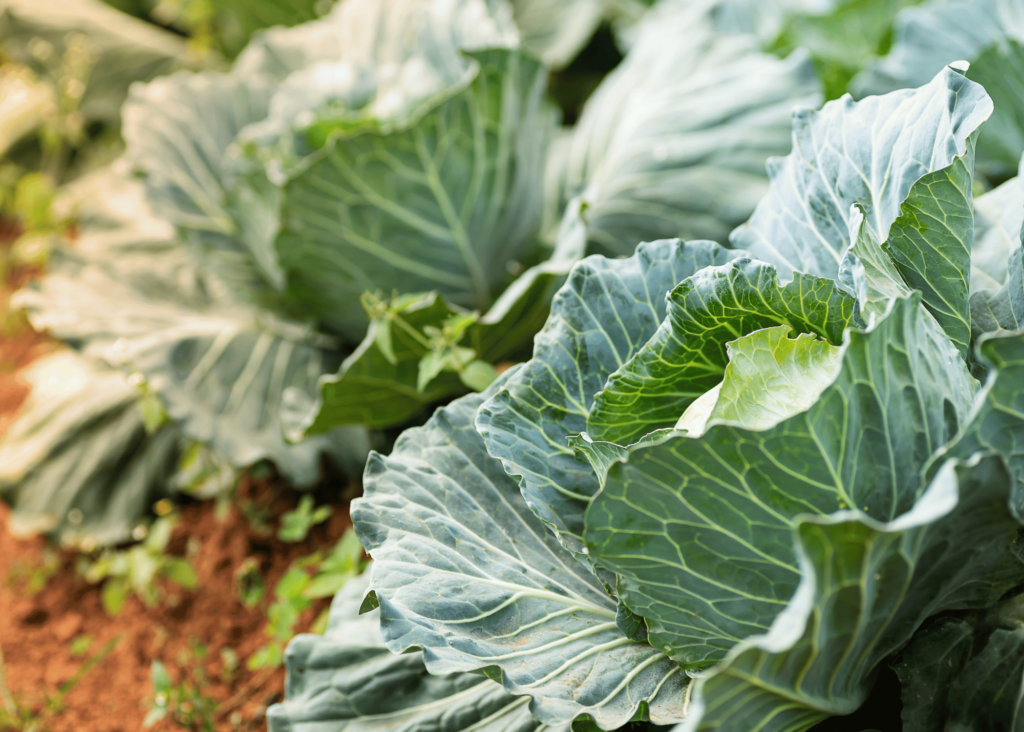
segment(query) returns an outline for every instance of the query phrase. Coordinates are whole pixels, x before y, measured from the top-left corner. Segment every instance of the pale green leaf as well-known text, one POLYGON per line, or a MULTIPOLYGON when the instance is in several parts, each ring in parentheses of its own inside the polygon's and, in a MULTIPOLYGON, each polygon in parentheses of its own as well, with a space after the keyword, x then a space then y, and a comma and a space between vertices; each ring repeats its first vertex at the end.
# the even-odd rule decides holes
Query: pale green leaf
POLYGON ((519 29, 522 47, 537 56, 550 68, 557 69, 567 66, 587 43, 602 19, 608 0, 512 0, 513 17, 519 29))
POLYGON ((184 438, 176 427, 168 425, 151 434, 147 432, 138 406, 137 389, 121 372, 107 369, 64 349, 34 363, 20 375, 33 388, 28 400, 0 444, 0 493, 13 507, 9 526, 16 535, 26 536, 41 532, 50 533, 64 545, 93 547, 124 542, 153 503, 167 494, 184 438))
POLYGON ((589 251, 627 257, 639 242, 672 237, 725 241, 729 231, 744 221, 767 190, 764 165, 769 156, 785 154, 790 144, 790 118, 793 107, 818 107, 822 90, 812 63, 803 51, 783 60, 761 53, 756 35, 729 31, 721 18, 729 11, 717 2, 662 2, 646 14, 632 33, 631 49, 625 60, 605 78, 587 102, 578 123, 549 163, 547 227, 556 224, 566 203, 578 194, 584 201, 589 251))
POLYGON ((1020 388, 1024 375, 1024 333, 991 335, 983 339, 978 349, 981 362, 991 369, 984 386, 979 392, 969 418, 947 450, 936 457, 936 464, 947 454, 964 459, 979 451, 993 450, 1001 455, 1007 462, 1013 482, 1012 506, 1017 517, 1024 517, 1024 391, 1020 388))
POLYGON ((966 419, 977 384, 917 295, 893 302, 890 313, 870 332, 849 331, 838 376, 809 409, 760 432, 714 422, 701 438, 669 437, 656 444, 631 450, 627 462, 612 465, 603 490, 592 501, 585 516, 587 549, 598 565, 617 573, 620 600, 647 620, 652 643, 687 665, 719 661, 740 639, 767 632, 796 589, 802 575, 791 537, 798 515, 826 515, 853 506, 880 521, 891 521, 911 508, 924 487, 920 472, 934 451, 946 443, 966 419))
POLYGON ((1024 179, 1019 175, 975 199, 975 232, 972 250, 971 283, 971 294, 983 290, 997 290, 1006 282, 1009 257, 1020 244, 1020 233, 1024 224, 1024 179))
POLYGON ((610 376, 595 397, 587 422, 587 432, 595 439, 626 445, 655 430, 674 426, 691 402, 722 381, 728 361, 726 343, 758 329, 786 324, 796 332, 816 334, 834 345, 841 343, 846 327, 856 321, 856 300, 831 280, 797 273, 792 281, 780 288, 774 267, 745 257, 725 265, 704 269, 679 284, 668 295, 667 317, 650 339, 610 376))
POLYGON ((764 430, 797 413, 808 410, 817 400, 824 389, 835 379, 841 364, 841 349, 806 333, 796 334, 786 325, 757 331, 727 344, 729 359, 720 393, 709 419, 725 421, 752 430, 764 430))
POLYGON ((542 97, 547 73, 539 63, 514 51, 496 50, 471 54, 476 72, 446 93, 446 98, 393 130, 380 130, 376 125, 338 126, 323 132, 325 145, 283 186, 282 228, 275 244, 294 300, 329 327, 354 341, 361 337, 367 323, 358 298, 366 290, 386 289, 406 293, 437 290, 455 304, 485 310, 494 300, 508 260, 523 252, 539 222, 542 160, 551 119, 542 97))

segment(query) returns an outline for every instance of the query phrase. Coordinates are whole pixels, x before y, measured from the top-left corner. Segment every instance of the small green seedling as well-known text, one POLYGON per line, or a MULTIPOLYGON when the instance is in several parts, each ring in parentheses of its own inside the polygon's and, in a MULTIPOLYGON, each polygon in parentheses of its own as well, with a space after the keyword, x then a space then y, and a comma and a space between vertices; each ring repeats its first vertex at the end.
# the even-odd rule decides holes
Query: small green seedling
MULTIPOLYGON (((267 612, 268 622, 264 631, 270 639, 269 643, 254 653, 247 661, 247 668, 255 669, 279 666, 283 661, 284 650, 287 643, 295 634, 298 621, 302 612, 311 606, 315 599, 333 596, 339 590, 351 579, 359 575, 365 568, 364 551, 351 527, 345 533, 328 556, 324 559, 318 552, 296 561, 279 581, 274 590, 274 600, 267 612)), ((322 633, 326 627, 328 613, 326 609, 311 625, 311 632, 322 633)))
POLYGON ((69 645, 69 652, 72 657, 76 658, 86 655, 94 642, 94 637, 88 634, 84 634, 73 639, 69 645))
POLYGON ((187 558, 166 555, 166 548, 177 520, 175 516, 165 516, 155 520, 146 533, 144 542, 122 551, 105 550, 96 560, 83 557, 79 565, 79 571, 87 581, 93 584, 102 584, 102 602, 109 615, 116 616, 121 612, 129 596, 134 593, 148 606, 153 606, 162 598, 162 592, 156 580, 163 579, 187 590, 195 589, 199 581, 187 558))
POLYGON ((314 509, 314 500, 309 494, 302 496, 296 509, 283 514, 277 538, 286 542, 299 542, 304 541, 312 527, 326 521, 330 516, 332 509, 328 506, 321 506, 314 509))
POLYGON ((266 591, 265 583, 256 561, 250 557, 245 560, 235 572, 235 585, 240 599, 243 605, 248 608, 254 608, 263 598, 266 591))
POLYGON ((34 595, 39 593, 44 588, 51 577, 56 573, 60 566, 60 558, 57 552, 46 546, 38 560, 20 560, 12 563, 6 578, 8 585, 18 590, 20 594, 34 595))
POLYGON ((153 690, 149 710, 143 722, 145 727, 150 727, 167 718, 182 728, 212 732, 214 728, 214 715, 218 705, 217 701, 203 694, 202 689, 208 685, 208 680, 201 664, 206 654, 205 646, 192 642, 190 652, 183 652, 180 657, 181 678, 178 683, 174 683, 165 665, 160 660, 153 660, 151 667, 151 682, 153 690))

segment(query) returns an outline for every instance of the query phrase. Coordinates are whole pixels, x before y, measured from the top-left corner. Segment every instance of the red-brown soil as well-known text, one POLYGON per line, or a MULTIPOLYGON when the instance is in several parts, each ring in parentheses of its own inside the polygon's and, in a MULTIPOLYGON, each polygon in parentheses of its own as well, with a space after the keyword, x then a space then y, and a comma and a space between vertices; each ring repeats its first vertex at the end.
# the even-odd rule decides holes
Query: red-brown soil
MULTIPOLYGON (((45 728, 57 732, 128 732, 142 729, 147 700, 152 698, 150 667, 155 658, 163 661, 176 681, 183 671, 178 658, 196 641, 208 649, 202 666, 209 681, 202 694, 219 701, 216 730, 263 729, 265 708, 281 698, 285 671, 248 671, 243 661, 265 643, 265 613, 271 590, 291 562, 318 549, 328 551, 348 526, 347 506, 337 507, 330 522, 314 528, 304 544, 288 544, 254 533, 236 506, 231 507, 225 520, 218 521, 212 500, 185 506, 169 550, 182 555, 189 540, 200 544, 193 561, 200 583, 193 593, 167 587, 167 597, 151 610, 133 595, 117 618, 109 617, 102 606, 99 588, 76 576, 74 553, 61 553, 59 569, 37 595, 28 594, 23 582, 0 584, 0 640, 8 684, 19 705, 37 709, 81 668, 84 657, 72 658, 71 641, 85 634, 93 636, 92 653, 120 635, 121 639, 112 652, 89 672, 64 699, 65 710, 45 720, 45 728), (257 560, 269 590, 261 606, 250 610, 241 605, 234 584, 234 572, 248 556, 257 560), (241 660, 235 680, 223 681, 220 649, 232 648, 241 660)), ((0 577, 13 579, 43 562, 44 539, 17 541, 6 530, 7 507, 0 507, 0 577)), ((278 491, 271 483, 241 479, 237 499, 270 504, 276 517, 296 504, 291 491, 278 491)), ((306 629, 326 603, 325 599, 304 613, 299 629, 306 629)), ((181 729, 166 720, 156 725, 153 730, 181 729)))

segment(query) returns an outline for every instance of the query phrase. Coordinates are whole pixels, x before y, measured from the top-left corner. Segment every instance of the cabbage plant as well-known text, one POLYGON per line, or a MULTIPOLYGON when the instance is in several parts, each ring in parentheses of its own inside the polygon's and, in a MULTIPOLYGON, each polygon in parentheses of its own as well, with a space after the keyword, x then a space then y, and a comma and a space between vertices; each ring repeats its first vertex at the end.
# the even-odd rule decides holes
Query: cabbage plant
MULTIPOLYGON (((805 53, 779 59, 762 53, 756 36, 723 20, 716 2, 667 2, 634 25, 635 49, 596 92, 578 127, 560 130, 556 110, 546 97, 547 68, 516 23, 527 6, 499 0, 345 0, 320 21, 258 34, 227 71, 182 72, 132 87, 122 112, 126 154, 116 165, 67 190, 62 205, 79 217, 80 241, 54 255, 47 276, 17 296, 35 326, 58 337, 97 366, 127 373, 155 415, 149 429, 175 433, 173 453, 191 455, 193 442, 211 450, 206 462, 238 468, 269 459, 294 486, 305 487, 318 480, 324 455, 349 472, 360 469, 376 430, 405 424, 439 402, 489 386, 499 362, 521 358, 548 315, 552 296, 587 250, 626 254, 643 238, 723 235, 747 217, 768 185, 763 161, 788 146, 788 118, 794 104, 819 105, 820 85, 805 53), (719 90, 741 79, 745 95, 724 97, 719 90)), ((126 435, 101 411, 84 412, 74 433, 29 428, 41 420, 30 414, 0 450, 3 489, 27 524, 79 539, 89 532, 65 520, 71 508, 92 517, 95 495, 147 496, 122 502, 121 539, 150 497, 167 490, 167 476, 117 470, 126 435), (104 475, 69 458, 68 481, 45 480, 47 459, 59 453, 103 456, 104 475)))
MULTIPOLYGON (((976 222, 971 184, 979 131, 994 109, 989 95, 956 63, 920 87, 855 102, 848 97, 793 115, 793 152, 768 164, 771 186, 748 221, 730 235, 731 250, 709 240, 665 239, 642 243, 629 258, 587 257, 574 266, 534 344, 533 358, 505 373, 483 393, 461 397, 400 437, 389 457, 372 452, 364 475, 365 495, 351 505, 356 532, 374 560, 362 610, 379 612, 382 641, 395 654, 416 650, 435 679, 481 673, 527 704, 534 721, 517 728, 619 729, 638 722, 695 730, 804 730, 863 705, 883 664, 892 664, 905 689, 904 729, 1013 729, 1022 682, 1015 594, 1024 584, 1018 536, 1024 506, 1021 419, 1020 238, 996 272, 998 195, 1018 194, 1000 225, 1018 215, 1023 200, 1014 186, 979 199, 976 222), (971 293, 974 226, 991 282, 971 293)), ((289 700, 270 714, 272 729, 394 729, 374 705, 319 703, 344 697, 357 660, 302 636, 289 650, 289 700)), ((438 691, 431 709, 446 709, 439 729, 489 729, 474 700, 438 691)), ((378 676, 381 699, 398 690, 378 676)))

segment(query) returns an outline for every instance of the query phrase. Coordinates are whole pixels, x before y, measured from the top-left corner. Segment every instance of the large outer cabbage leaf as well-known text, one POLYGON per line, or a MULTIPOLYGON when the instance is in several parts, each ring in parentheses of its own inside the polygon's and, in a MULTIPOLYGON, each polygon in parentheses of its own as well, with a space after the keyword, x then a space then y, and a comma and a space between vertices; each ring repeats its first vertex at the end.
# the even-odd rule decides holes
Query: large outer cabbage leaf
POLYGON ((364 479, 365 495, 351 505, 358 538, 374 557, 370 586, 381 609, 381 628, 387 647, 396 652, 418 646, 430 673, 441 674, 496 668, 508 693, 532 696, 531 710, 537 719, 553 726, 587 714, 603 729, 616 729, 644 710, 658 724, 681 720, 688 677, 662 651, 628 637, 617 626, 616 602, 589 569, 566 550, 532 513, 515 480, 502 471, 501 463, 489 457, 472 421, 485 395, 468 395, 437 411, 424 427, 408 430, 400 437, 391 456, 371 455, 364 479))
POLYGON ((926 86, 854 102, 847 97, 828 104, 819 112, 801 111, 793 117, 793 153, 768 165, 772 186, 749 221, 731 234, 730 242, 779 267, 780 272, 801 271, 835 279, 843 254, 850 244, 851 212, 856 204, 865 210, 864 225, 884 248, 908 286, 923 291, 925 303, 966 356, 970 333, 967 280, 973 232, 971 185, 976 130, 992 112, 992 103, 983 89, 952 68, 944 68, 926 86))
POLYGON ((980 340, 978 349, 980 361, 991 369, 986 381, 979 393, 970 415, 948 450, 949 455, 964 459, 978 451, 995 451, 1007 461, 1013 482, 1012 507, 1017 517, 1024 520, 1024 391, 1020 387, 1024 372, 1024 332, 991 334, 980 340))
POLYGON ((639 241, 676 237, 724 241, 729 230, 744 221, 765 191, 764 162, 770 156, 786 152, 791 111, 797 106, 817 107, 821 99, 820 85, 810 61, 800 52, 783 61, 758 52, 758 39, 752 34, 723 32, 716 20, 723 10, 707 0, 692 4, 674 0, 660 4, 643 18, 626 60, 604 80, 585 105, 580 121, 550 161, 549 226, 559 219, 563 204, 578 194, 583 197, 590 251, 627 256, 639 241))
POLYGON ((116 169, 97 174, 79 184, 86 201, 80 206, 82 233, 73 251, 57 250, 52 257, 49 274, 17 294, 14 302, 27 308, 30 322, 109 364, 139 372, 164 401, 168 411, 188 436, 208 444, 239 468, 265 458, 274 461, 283 474, 298 485, 309 486, 320 477, 320 454, 329 453, 345 468, 357 471, 369 448, 368 436, 362 428, 345 428, 295 446, 285 442, 279 417, 285 390, 290 387, 311 394, 320 375, 335 368, 341 358, 334 343, 302 326, 234 301, 228 288, 209 272, 203 271, 181 242, 174 239, 167 225, 149 212, 135 182, 122 178, 116 169))
POLYGON ((87 82, 76 109, 88 120, 116 124, 130 84, 196 64, 198 59, 189 54, 186 41, 174 34, 125 14, 98 0, 51 0, 44 4, 26 0, 1 0, 0 5, 0 45, 5 59, 26 65, 57 83, 67 83, 55 73, 54 58, 61 59, 74 47, 68 59, 81 64, 88 71, 87 82), (49 44, 52 57, 36 55, 38 41, 49 44))
POLYGON ((529 696, 511 697, 499 684, 475 673, 459 673, 436 676, 427 672, 421 653, 393 654, 386 647, 379 628, 379 611, 357 614, 369 581, 368 573, 350 581, 334 598, 325 635, 299 635, 290 642, 284 659, 288 672, 284 702, 269 707, 267 717, 270 732, 311 732, 328 729, 338 732, 394 732, 427 728, 441 732, 568 732, 568 725, 552 727, 534 720, 528 709, 529 696))
POLYGON ((709 242, 686 242, 668 240, 641 244, 631 258, 613 261, 598 255, 579 262, 553 301, 550 318, 535 340, 534 358, 504 382, 499 390, 481 407, 476 423, 490 454, 502 461, 508 474, 518 477, 528 506, 552 529, 567 548, 578 553, 582 548, 583 510, 600 485, 587 464, 577 461, 565 438, 585 431, 595 395, 611 373, 622 366, 655 332, 665 315, 667 293, 676 283, 709 266, 720 265, 741 255, 709 242))
POLYGON ((514 51, 495 50, 470 54, 477 71, 468 81, 448 91, 449 97, 395 130, 380 130, 376 123, 350 126, 328 120, 318 123, 329 127, 326 146, 302 166, 283 187, 282 226, 276 245, 292 298, 328 327, 355 341, 364 333, 367 320, 358 300, 362 292, 383 289, 405 293, 438 290, 455 304, 484 310, 491 304, 506 273, 506 263, 523 251, 539 222, 543 154, 551 117, 542 99, 546 75, 540 64, 514 51))
POLYGON ((942 732, 947 729, 969 729, 986 732, 1018 728, 1022 721, 1021 691, 1024 686, 1024 633, 1022 629, 1021 596, 1017 595, 987 611, 940 617, 922 627, 891 665, 898 675, 902 688, 903 709, 901 714, 905 732, 942 732))
POLYGON ((129 540, 135 526, 156 500, 167 494, 183 443, 181 431, 169 424, 149 433, 139 407, 139 390, 124 374, 64 349, 37 361, 20 374, 33 391, 0 444, 0 495, 11 504, 10 530, 20 537, 42 532, 49 533, 63 545, 90 548, 129 540))
POLYGON ((974 241, 971 254, 971 294, 983 290, 996 290, 1006 282, 1010 255, 1019 246, 1021 230, 1024 226, 1024 179, 1019 175, 975 199, 975 226, 974 241))
POLYGON ((978 171, 988 175, 1002 176, 1015 170, 1024 148, 1024 103, 1020 91, 1024 78, 1024 6, 1014 0, 932 0, 918 7, 906 9, 897 16, 892 52, 852 80, 851 91, 858 97, 924 84, 946 64, 962 59, 971 62, 970 77, 984 86, 993 99, 995 110, 978 141, 978 171))
POLYGON ((618 574, 621 601, 646 619, 653 643, 681 663, 697 665, 719 660, 740 639, 766 631, 796 589, 801 573, 792 543, 792 528, 802 513, 824 515, 853 506, 878 520, 889 521, 910 509, 922 488, 920 471, 933 452, 945 444, 966 419, 976 387, 968 369, 916 296, 893 302, 891 313, 869 332, 849 331, 838 376, 810 409, 759 432, 740 424, 712 422, 701 437, 680 436, 630 450, 627 462, 612 466, 602 491, 593 499, 585 516, 587 549, 598 565, 618 574))
POLYGON ((793 598, 765 635, 753 637, 737 645, 724 661, 695 682, 689 717, 675 732, 739 732, 756 728, 768 732, 795 732, 808 729, 829 715, 852 713, 868 695, 876 666, 888 655, 902 647, 927 617, 944 610, 988 607, 1022 578, 1022 565, 1010 550, 1018 528, 1007 508, 1008 476, 1000 458, 977 456, 967 463, 947 462, 911 511, 885 524, 854 510, 798 520, 793 532, 802 578, 793 598))
MULTIPOLYGON (((124 113, 128 156, 134 168, 144 174, 154 207, 206 252, 207 260, 244 300, 281 307, 288 277, 316 276, 323 262, 306 251, 317 243, 303 238, 322 225, 316 200, 328 194, 335 223, 355 238, 331 234, 331 268, 340 279, 324 287, 349 290, 315 313, 355 343, 362 337, 366 322, 357 300, 364 290, 445 291, 460 304, 487 304, 517 245, 523 245, 539 213, 540 169, 549 112, 539 103, 543 80, 539 67, 517 55, 523 78, 503 66, 482 71, 478 62, 460 52, 485 47, 514 47, 518 36, 505 0, 407 0, 385 3, 375 0, 344 0, 324 19, 292 29, 275 29, 257 37, 228 73, 181 74, 135 89, 124 113), (466 287, 452 285, 458 277, 438 250, 447 246, 461 262, 466 287), (333 166, 345 163, 359 167, 357 185, 347 195, 342 189, 351 182, 333 166), (410 250, 410 241, 432 233, 441 239, 432 249, 410 250), (436 125, 421 149, 413 138, 426 129, 425 113, 436 125), (523 96, 504 97, 505 85, 523 82, 523 96), (282 226, 292 234, 286 243, 277 239, 282 226), (319 150, 320 164, 305 158, 319 150), (411 266, 405 282, 393 281, 411 266), (319 185, 333 186, 335 193, 325 194, 319 185), (382 200, 395 205, 375 208, 382 200)), ((317 299, 293 281, 291 307, 317 299)))
POLYGON ((240 215, 237 202, 230 199, 224 168, 225 155, 242 128, 266 116, 275 79, 268 74, 225 74, 210 72, 195 74, 184 72, 133 87, 122 112, 127 161, 134 170, 144 175, 147 198, 155 214, 174 225, 182 237, 204 250, 207 262, 244 297, 261 294, 263 280, 283 287, 283 276, 268 242, 248 250, 243 229, 266 224, 265 215, 252 221, 240 215))

